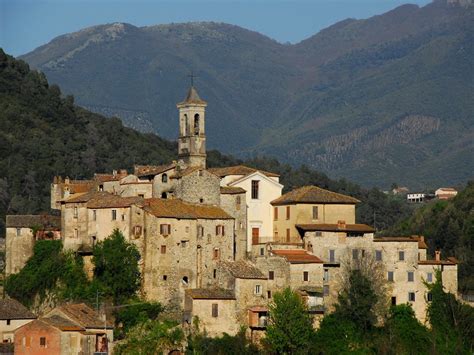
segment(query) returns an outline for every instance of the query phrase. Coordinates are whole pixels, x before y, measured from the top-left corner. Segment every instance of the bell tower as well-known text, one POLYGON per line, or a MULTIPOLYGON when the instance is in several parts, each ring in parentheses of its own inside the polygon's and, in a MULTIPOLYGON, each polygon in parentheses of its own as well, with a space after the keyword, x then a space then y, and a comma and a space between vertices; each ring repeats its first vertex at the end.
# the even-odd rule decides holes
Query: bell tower
POLYGON ((205 110, 207 103, 201 99, 192 84, 185 99, 176 105, 179 111, 179 128, 178 151, 178 159, 182 161, 186 167, 197 167, 206 168, 206 147, 205 124, 205 110))

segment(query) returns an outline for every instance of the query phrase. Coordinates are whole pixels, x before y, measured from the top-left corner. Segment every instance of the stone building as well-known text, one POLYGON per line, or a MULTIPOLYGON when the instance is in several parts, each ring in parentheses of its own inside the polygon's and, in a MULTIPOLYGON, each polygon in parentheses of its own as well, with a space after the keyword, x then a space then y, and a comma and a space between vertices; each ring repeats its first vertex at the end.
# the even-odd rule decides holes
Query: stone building
POLYGON ((20 271, 28 260, 33 254, 33 248, 36 241, 47 239, 54 240, 60 239, 60 235, 61 225, 59 216, 41 215, 10 215, 6 217, 6 234, 5 257, 5 270, 6 276, 20 271))

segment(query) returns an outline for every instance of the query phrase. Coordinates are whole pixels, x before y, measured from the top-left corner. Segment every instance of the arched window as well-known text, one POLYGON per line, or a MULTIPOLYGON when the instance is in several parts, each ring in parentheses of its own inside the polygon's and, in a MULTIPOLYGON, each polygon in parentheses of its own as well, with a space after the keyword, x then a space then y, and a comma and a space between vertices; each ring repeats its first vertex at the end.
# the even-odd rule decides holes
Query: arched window
POLYGON ((161 194, 161 198, 163 199, 167 199, 167 194, 168 193, 164 192, 161 194))
POLYGON ((194 134, 199 134, 199 118, 200 120, 199 114, 195 114, 194 119, 194 134))
POLYGON ((185 124, 184 131, 184 135, 187 136, 189 135, 189 120, 187 114, 184 114, 184 126, 185 124))
POLYGON ((166 173, 162 175, 162 181, 163 183, 167 183, 168 181, 168 177, 166 173))

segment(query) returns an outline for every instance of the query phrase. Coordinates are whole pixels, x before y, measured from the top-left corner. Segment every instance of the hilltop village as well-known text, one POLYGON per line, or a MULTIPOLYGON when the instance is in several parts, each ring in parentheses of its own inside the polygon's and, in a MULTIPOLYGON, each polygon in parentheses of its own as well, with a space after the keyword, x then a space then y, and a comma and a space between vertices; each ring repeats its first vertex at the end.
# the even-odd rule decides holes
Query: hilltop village
POLYGON ((35 241, 39 239, 60 239, 65 249, 81 255, 88 274, 92 275, 92 251, 96 243, 103 241, 117 228, 140 251, 141 294, 145 300, 158 301, 186 327, 197 317, 208 335, 236 334, 243 324, 252 339, 258 339, 264 334, 267 323, 268 307, 274 293, 289 286, 304 298, 316 326, 324 315, 332 310, 340 288, 340 279, 346 265, 358 260, 369 259, 381 266, 390 287, 389 296, 391 304, 410 303, 418 319, 424 322, 430 295, 424 282, 435 282, 435 271, 440 269, 445 290, 457 294, 457 261, 453 258, 442 259, 439 252, 430 261, 423 236, 399 237, 376 237, 374 227, 357 223, 354 213, 360 200, 314 186, 304 186, 282 195, 283 186, 277 174, 242 166, 206 168, 206 104, 192 85, 184 101, 177 104, 179 115, 178 159, 164 166, 135 166, 134 171, 118 170, 108 174, 95 174, 91 180, 74 180, 56 176, 51 185, 51 209, 59 212, 58 216, 32 215, 10 215, 6 221, 6 275, 19 272, 32 254, 35 241), (40 225, 41 230, 31 228, 40 225))

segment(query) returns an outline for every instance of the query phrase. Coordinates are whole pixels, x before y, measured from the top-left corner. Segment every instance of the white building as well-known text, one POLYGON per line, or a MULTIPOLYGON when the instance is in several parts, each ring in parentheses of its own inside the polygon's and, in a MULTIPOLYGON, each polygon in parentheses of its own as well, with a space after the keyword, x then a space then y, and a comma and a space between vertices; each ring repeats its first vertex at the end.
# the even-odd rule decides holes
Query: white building
POLYGON ((411 203, 417 203, 424 202, 425 198, 425 194, 423 193, 408 193, 407 196, 407 201, 411 203))

